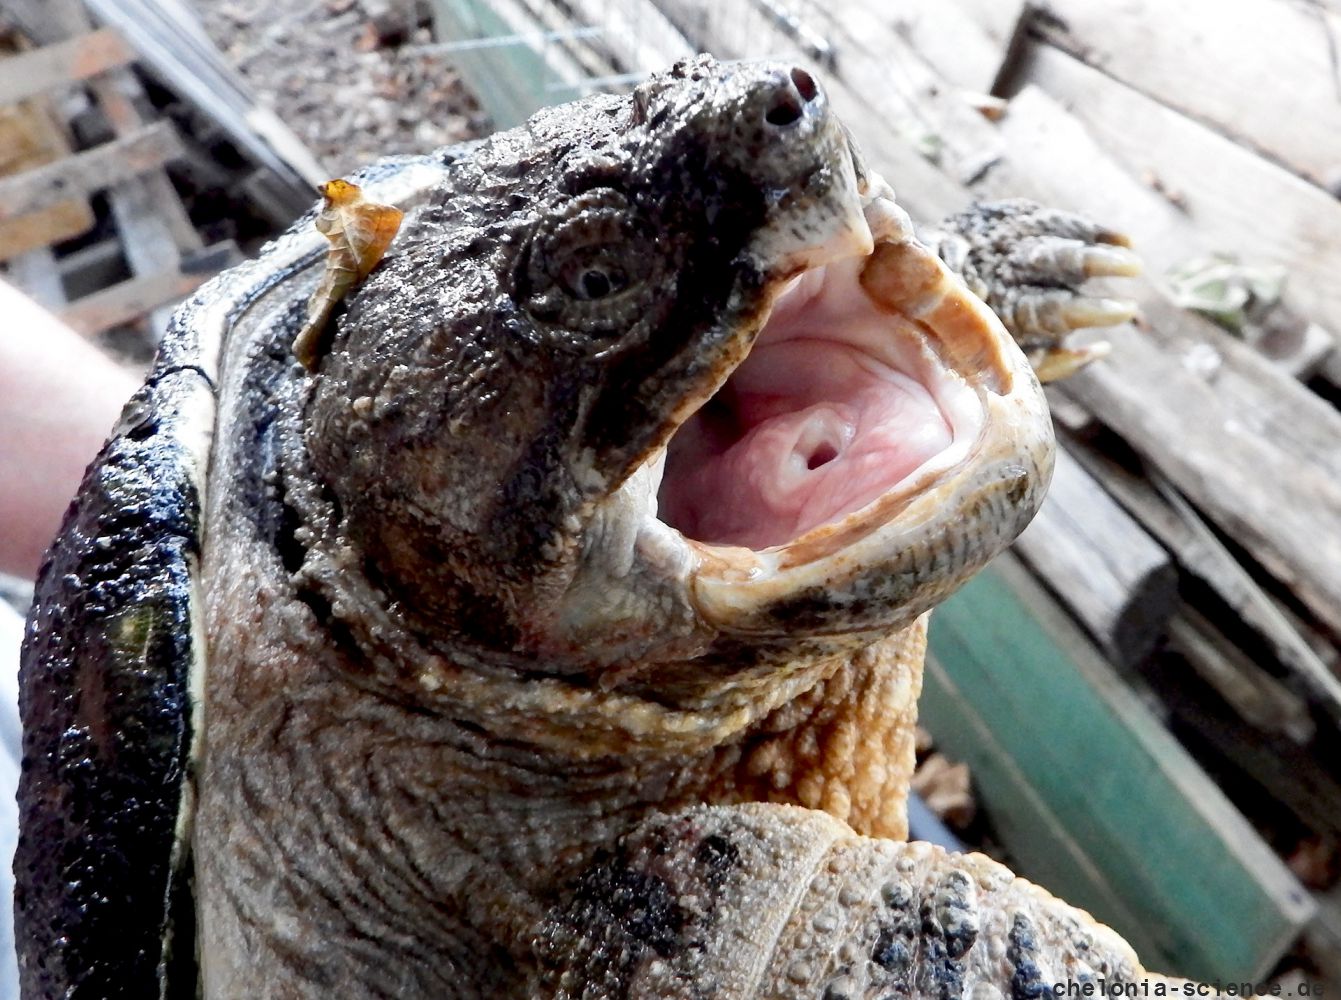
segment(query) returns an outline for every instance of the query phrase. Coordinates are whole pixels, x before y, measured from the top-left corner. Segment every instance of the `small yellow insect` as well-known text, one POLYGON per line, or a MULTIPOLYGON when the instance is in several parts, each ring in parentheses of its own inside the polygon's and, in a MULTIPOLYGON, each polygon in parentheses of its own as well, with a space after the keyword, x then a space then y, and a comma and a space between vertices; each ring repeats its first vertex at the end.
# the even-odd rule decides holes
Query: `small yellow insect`
POLYGON ((403 215, 402 210, 365 200, 359 185, 335 178, 317 188, 325 200, 315 222, 316 227, 331 243, 322 280, 309 301, 307 322, 293 342, 292 349, 298 360, 309 370, 314 370, 327 340, 327 324, 334 307, 354 285, 364 280, 381 259, 398 231, 403 215))

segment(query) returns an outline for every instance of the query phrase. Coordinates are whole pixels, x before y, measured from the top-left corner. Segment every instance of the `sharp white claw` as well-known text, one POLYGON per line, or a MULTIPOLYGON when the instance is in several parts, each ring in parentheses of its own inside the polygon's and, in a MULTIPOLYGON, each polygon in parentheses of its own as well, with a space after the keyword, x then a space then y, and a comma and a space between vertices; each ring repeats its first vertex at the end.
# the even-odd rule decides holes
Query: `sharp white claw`
POLYGON ((1045 383, 1059 380, 1068 377, 1087 365, 1108 355, 1111 351, 1111 345, 1106 342, 1098 342, 1081 348, 1057 348, 1048 350, 1031 359, 1038 379, 1045 383))
POLYGON ((1142 273, 1142 263, 1140 257, 1132 251, 1120 246, 1105 245, 1087 247, 1084 252, 1083 270, 1086 277, 1134 277, 1142 273))
POLYGON ((1078 297, 1068 301, 1062 307, 1060 316, 1071 329, 1111 326, 1130 321, 1136 317, 1139 311, 1137 305, 1132 301, 1101 298, 1078 297))

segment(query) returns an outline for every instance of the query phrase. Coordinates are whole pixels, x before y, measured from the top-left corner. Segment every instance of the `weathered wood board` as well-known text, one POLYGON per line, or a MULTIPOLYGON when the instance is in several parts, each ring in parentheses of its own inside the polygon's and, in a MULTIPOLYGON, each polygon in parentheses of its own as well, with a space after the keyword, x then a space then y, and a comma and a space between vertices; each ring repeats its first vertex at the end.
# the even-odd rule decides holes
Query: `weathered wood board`
MULTIPOLYGON (((0 107, 0 177, 16 175, 55 161, 69 153, 69 144, 54 118, 49 102, 39 99, 29 99, 14 105, 0 107)), ((7 261, 26 253, 84 233, 93 226, 95 218, 86 201, 79 198, 65 198, 37 210, 25 212, 13 218, 0 219, 0 261, 7 261)), ((5 60, 0 56, 0 67, 5 60)))
MULTIPOLYGON (((71 152, 70 143, 49 97, 30 90, 24 91, 35 95, 24 99, 0 98, 0 177, 19 174, 60 159, 71 152)), ((87 202, 80 198, 69 198, 11 219, 0 219, 0 261, 9 261, 88 231, 95 223, 94 215, 87 202)), ((0 80, 7 75, 16 80, 24 80, 28 71, 18 72, 13 67, 26 65, 35 53, 11 51, 17 43, 0 44, 0 80)))
POLYGON ((1015 543, 1014 550, 1042 578, 1085 627, 1111 660, 1122 666, 1131 666, 1149 654, 1162 635, 1177 602, 1177 574, 1167 553, 1068 453, 1059 450, 1050 490, 1038 514, 1015 543))
POLYGON ((1184 608, 1169 624, 1171 646, 1180 653, 1204 681, 1213 687, 1246 725, 1266 735, 1281 735, 1300 745, 1308 743, 1316 733, 1316 727, 1305 700, 1227 640, 1214 624, 1193 609, 1184 608))
POLYGON ((26 172, 0 180, 0 219, 14 218, 32 210, 59 203, 73 195, 87 196, 165 164, 181 154, 180 140, 170 124, 160 122, 144 127, 129 135, 26 172))
POLYGON ((1090 0, 1046 0, 1038 5, 1052 17, 1039 20, 1050 40, 1114 77, 1128 82, 1151 97, 1289 165, 1292 169, 1321 186, 1336 182, 1341 164, 1341 103, 1338 94, 1335 42, 1341 35, 1341 14, 1331 5, 1280 0, 1180 0, 1176 3, 1148 0, 1095 3, 1090 0))
MULTIPOLYGON (((1341 415, 1282 371, 1208 321, 1177 308, 1151 284, 1134 281, 1123 288, 1143 306, 1149 329, 1118 328, 1105 335, 1115 345, 1111 356, 1070 379, 1060 388, 1113 428, 1286 585, 1329 627, 1341 634, 1341 415)), ((1058 206, 1081 210, 1121 229, 1125 223, 1120 211, 1157 197, 1107 156, 1083 126, 1043 92, 1031 87, 1017 95, 1000 127, 1008 155, 977 187, 986 196, 1027 195, 1058 206)))
MULTIPOLYGON (((1136 242, 1152 276, 1161 279, 1169 269, 1194 257, 1217 253, 1234 255, 1246 263, 1282 265, 1288 273, 1286 300, 1332 331, 1341 331, 1341 207, 1332 195, 1206 126, 1109 77, 1050 45, 1031 45, 1019 74, 1068 109, 1098 145, 1138 183, 1157 183, 1175 197, 1176 204, 1147 190, 1144 197, 1133 198, 1131 186, 1107 192, 1100 182, 1090 196, 1096 210, 1114 213, 1136 242)), ((1072 165, 1083 174, 1083 163, 1073 158, 1072 165)), ((1009 133, 1012 127, 1008 116, 1002 127, 1009 133)))
POLYGON ((901 0, 896 4, 878 5, 860 0, 838 0, 826 5, 835 31, 840 71, 851 58, 854 46, 878 56, 882 54, 891 75, 898 72, 898 61, 889 50, 891 34, 916 51, 943 78, 957 88, 982 94, 990 94, 1011 52, 1027 8, 1025 0, 901 0))
POLYGON ((173 272, 162 272, 146 277, 130 279, 86 296, 60 312, 61 320, 80 333, 90 334, 133 321, 167 303, 178 301, 188 295, 209 278, 209 274, 181 274, 173 272))
POLYGON ((127 64, 133 60, 134 54, 118 32, 104 28, 58 43, 0 59, 0 104, 15 102, 73 82, 85 80, 95 75, 127 64))
POLYGON ((1335 658, 1326 661, 1266 591, 1257 583, 1187 501, 1167 486, 1162 491, 1094 449, 1078 446, 1071 452, 1117 501, 1176 556, 1180 569, 1209 587, 1242 624, 1259 636, 1283 668, 1292 675, 1299 689, 1333 719, 1341 723, 1341 681, 1335 672, 1335 658))

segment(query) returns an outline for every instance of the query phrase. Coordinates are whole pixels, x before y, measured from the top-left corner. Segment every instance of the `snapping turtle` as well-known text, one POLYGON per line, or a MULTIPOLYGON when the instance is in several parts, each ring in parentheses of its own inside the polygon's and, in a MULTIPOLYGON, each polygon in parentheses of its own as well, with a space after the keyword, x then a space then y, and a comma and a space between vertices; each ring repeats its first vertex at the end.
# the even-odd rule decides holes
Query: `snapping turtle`
MULTIPOLYGON (((219 277, 178 311, 155 367, 88 475, 41 575, 23 657, 24 751, 16 924, 25 997, 682 997, 1037 996, 1048 983, 1088 976, 1131 981, 1145 974, 1117 936, 985 859, 901 842, 927 612, 1012 539, 1036 509, 1051 466, 1052 434, 1036 377, 998 319, 916 235, 888 185, 865 167, 809 74, 779 64, 720 66, 703 57, 651 78, 629 96, 593 96, 481 143, 383 163, 351 178, 371 198, 409 213, 387 257, 341 305, 304 367, 291 354, 326 249, 309 216, 249 264, 219 277)), ((1087 275, 1131 270, 1117 237, 1072 216, 1008 202, 972 209, 940 231, 943 253, 1006 311, 1021 342, 1054 359, 1069 328, 1118 316, 1071 291, 1087 275)))

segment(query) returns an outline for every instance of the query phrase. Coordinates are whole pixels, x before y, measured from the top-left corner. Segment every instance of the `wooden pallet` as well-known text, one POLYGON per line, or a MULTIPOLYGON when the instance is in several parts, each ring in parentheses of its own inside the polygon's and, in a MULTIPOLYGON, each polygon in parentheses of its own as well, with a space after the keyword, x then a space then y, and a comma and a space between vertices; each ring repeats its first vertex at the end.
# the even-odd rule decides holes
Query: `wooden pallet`
POLYGON ((239 255, 231 241, 205 247, 164 168, 185 155, 183 142, 169 122, 154 120, 140 83, 129 68, 136 54, 114 28, 94 29, 83 6, 71 0, 52 0, 44 12, 64 39, 0 57, 0 107, 11 111, 7 119, 21 136, 40 136, 33 156, 17 164, 0 164, 0 253, 8 278, 83 334, 94 335, 115 327, 147 323, 155 337, 164 329, 173 304, 239 255), (59 109, 82 89, 106 126, 109 140, 86 149, 74 149, 59 109), (91 198, 104 192, 116 237, 77 254, 73 263, 58 257, 53 247, 92 228, 91 198), (123 258, 124 268, 109 264, 123 258))

